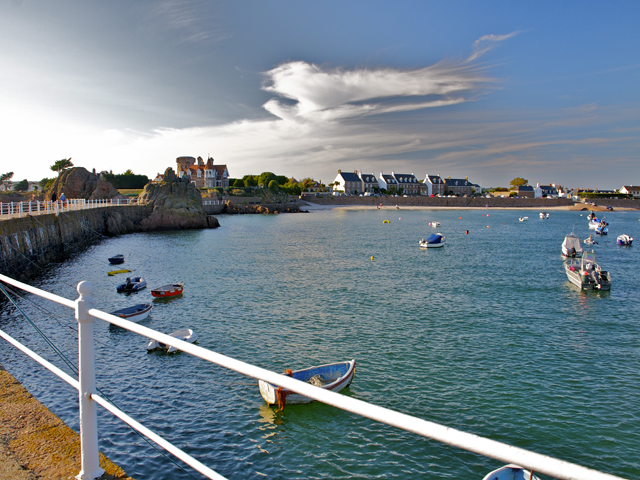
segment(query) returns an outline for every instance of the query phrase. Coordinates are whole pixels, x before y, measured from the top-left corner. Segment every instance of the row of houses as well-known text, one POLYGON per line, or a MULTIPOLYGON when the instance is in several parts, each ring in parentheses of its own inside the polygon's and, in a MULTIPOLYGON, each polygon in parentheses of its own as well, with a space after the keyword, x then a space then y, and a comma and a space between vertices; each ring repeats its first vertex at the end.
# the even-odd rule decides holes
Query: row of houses
POLYGON ((381 172, 378 177, 374 175, 356 171, 352 172, 343 172, 338 169, 338 174, 332 185, 332 190, 350 195, 369 193, 376 193, 381 190, 409 195, 441 195, 450 194, 463 196, 482 192, 482 187, 469 181, 467 177, 459 179, 426 174, 424 180, 418 180, 414 173, 406 174, 393 172, 386 174, 381 172))
POLYGON ((515 187, 513 191, 520 197, 531 198, 540 198, 544 197, 553 198, 573 197, 577 199, 585 194, 596 193, 613 195, 618 194, 633 195, 634 198, 640 198, 640 187, 636 186, 624 186, 618 190, 584 189, 585 188, 567 189, 563 188, 554 184, 548 185, 541 185, 538 183, 536 187, 529 185, 523 185, 515 187))

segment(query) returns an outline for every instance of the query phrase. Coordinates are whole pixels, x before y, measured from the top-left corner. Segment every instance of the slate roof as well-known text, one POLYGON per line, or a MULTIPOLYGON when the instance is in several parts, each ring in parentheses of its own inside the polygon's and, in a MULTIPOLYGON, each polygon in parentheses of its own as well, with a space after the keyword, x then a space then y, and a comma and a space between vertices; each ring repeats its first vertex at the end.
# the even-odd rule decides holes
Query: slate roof
POLYGON ((412 174, 393 174, 393 175, 399 183, 418 183, 418 181, 414 175, 412 174))
POLYGON ((388 184, 397 184, 397 182, 395 178, 392 175, 388 174, 381 174, 381 178, 388 184))
POLYGON ((360 178, 359 177, 356 173, 350 172, 342 172, 338 175, 342 176, 342 177, 344 181, 355 182, 360 182, 360 178))
POLYGON ((534 192, 534 188, 532 186, 528 185, 521 185, 517 187, 518 192, 534 192))
POLYGON ((632 192, 640 192, 640 186, 623 186, 627 191, 632 192))
POLYGON ((427 175, 428 178, 432 184, 444 184, 444 181, 440 176, 436 175, 427 175))
MULTIPOLYGON (((448 185, 453 186, 471 186, 474 184, 472 184, 466 179, 458 179, 448 178, 445 180, 448 185)), ((531 190, 533 190, 531 186, 531 190)))
POLYGON ((376 184, 377 186, 377 180, 374 174, 365 174, 361 173, 361 177, 365 184, 376 184))

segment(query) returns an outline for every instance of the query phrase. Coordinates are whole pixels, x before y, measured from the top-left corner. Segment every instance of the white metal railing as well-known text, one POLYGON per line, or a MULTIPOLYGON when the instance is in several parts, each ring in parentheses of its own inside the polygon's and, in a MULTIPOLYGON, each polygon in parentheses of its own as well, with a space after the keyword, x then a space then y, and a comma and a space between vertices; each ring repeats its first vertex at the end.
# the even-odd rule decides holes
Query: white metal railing
POLYGON ((391 426, 508 463, 516 464, 536 472, 567 480, 621 480, 621 478, 520 448, 441 425, 320 388, 312 385, 217 353, 101 311, 93 307, 90 282, 79 282, 77 289, 80 296, 75 302, 35 288, 0 274, 0 280, 23 290, 74 309, 78 321, 79 349, 79 383, 0 330, 0 336, 79 390, 80 410, 80 429, 82 453, 82 469, 77 478, 82 479, 96 478, 102 474, 98 461, 97 422, 95 404, 99 404, 135 429, 209 478, 219 479, 223 477, 146 428, 96 394, 94 365, 93 332, 94 319, 100 319, 143 336, 177 348, 182 351, 204 360, 253 378, 265 381, 333 406, 391 426))
POLYGON ((94 200, 76 199, 68 199, 64 201, 59 200, 55 201, 29 201, 0 203, 0 219, 20 218, 29 215, 52 214, 58 214, 62 212, 81 210, 111 206, 138 205, 137 197, 131 199, 98 199, 94 200))

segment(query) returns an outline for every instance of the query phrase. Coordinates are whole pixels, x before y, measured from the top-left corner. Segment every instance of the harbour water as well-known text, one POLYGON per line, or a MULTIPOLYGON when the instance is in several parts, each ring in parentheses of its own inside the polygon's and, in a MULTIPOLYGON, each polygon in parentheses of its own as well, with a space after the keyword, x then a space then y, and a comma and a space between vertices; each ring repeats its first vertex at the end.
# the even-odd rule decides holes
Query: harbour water
MULTIPOLYGON (((567 281, 560 252, 561 241, 572 229, 583 239, 590 234, 585 213, 553 210, 548 220, 539 220, 537 210, 353 210, 316 210, 308 214, 220 216, 221 229, 140 234, 107 239, 63 264, 51 267, 34 285, 74 300, 77 281, 91 280, 98 308, 107 311, 152 300, 149 289, 127 296, 114 291, 124 277, 107 277, 109 255, 124 253, 126 267, 145 277, 150 287, 184 280, 186 293, 180 298, 156 302, 144 325, 167 333, 186 326, 197 330, 200 346, 277 372, 354 358, 358 362, 354 382, 342 393, 415 416, 627 478, 640 478, 640 270, 640 245, 620 248, 614 241, 621 232, 640 240, 638 212, 607 212, 610 234, 593 247, 601 266, 612 273, 611 292, 582 292, 567 281), (419 250, 417 241, 436 231, 447 236, 443 249, 419 250), (427 224, 435 220, 443 224, 435 230, 427 224)), ((96 332, 98 387, 127 413, 228 478, 361 478, 480 478, 501 463, 352 415, 322 404, 290 406, 280 413, 264 404, 255 381, 183 354, 146 353, 146 339, 97 321, 96 332)), ((99 412, 100 449, 135 478, 174 479, 202 478, 187 467, 182 471, 109 413, 99 412)), ((0 363, 67 424, 78 431, 77 392, 8 345, 0 349, 0 363)), ((69 358, 78 361, 73 312, 32 297, 19 302, 30 317, 69 358)), ((0 327, 59 366, 63 365, 17 311, 3 302, 0 327)))

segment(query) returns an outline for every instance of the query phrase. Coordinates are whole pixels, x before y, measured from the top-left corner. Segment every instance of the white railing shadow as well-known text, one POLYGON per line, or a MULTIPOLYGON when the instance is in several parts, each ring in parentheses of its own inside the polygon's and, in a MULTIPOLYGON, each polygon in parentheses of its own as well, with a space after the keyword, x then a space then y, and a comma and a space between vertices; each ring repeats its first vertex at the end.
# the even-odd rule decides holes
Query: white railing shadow
POLYGON ((448 427, 316 387, 310 384, 220 354, 115 316, 94 308, 91 293, 92 285, 88 282, 80 282, 77 287, 80 296, 75 302, 30 286, 0 274, 1 281, 33 294, 73 309, 78 322, 79 350, 79 382, 74 379, 0 330, 0 336, 67 382, 79 391, 81 451, 82 469, 77 479, 93 479, 102 475, 98 459, 98 437, 96 404, 100 405, 121 420, 207 477, 218 480, 224 477, 165 440, 130 417, 96 393, 94 361, 93 332, 94 319, 99 319, 146 337, 174 347, 188 354, 250 377, 277 385, 343 410, 431 439, 507 463, 519 465, 533 471, 565 480, 624 480, 619 477, 448 427))

